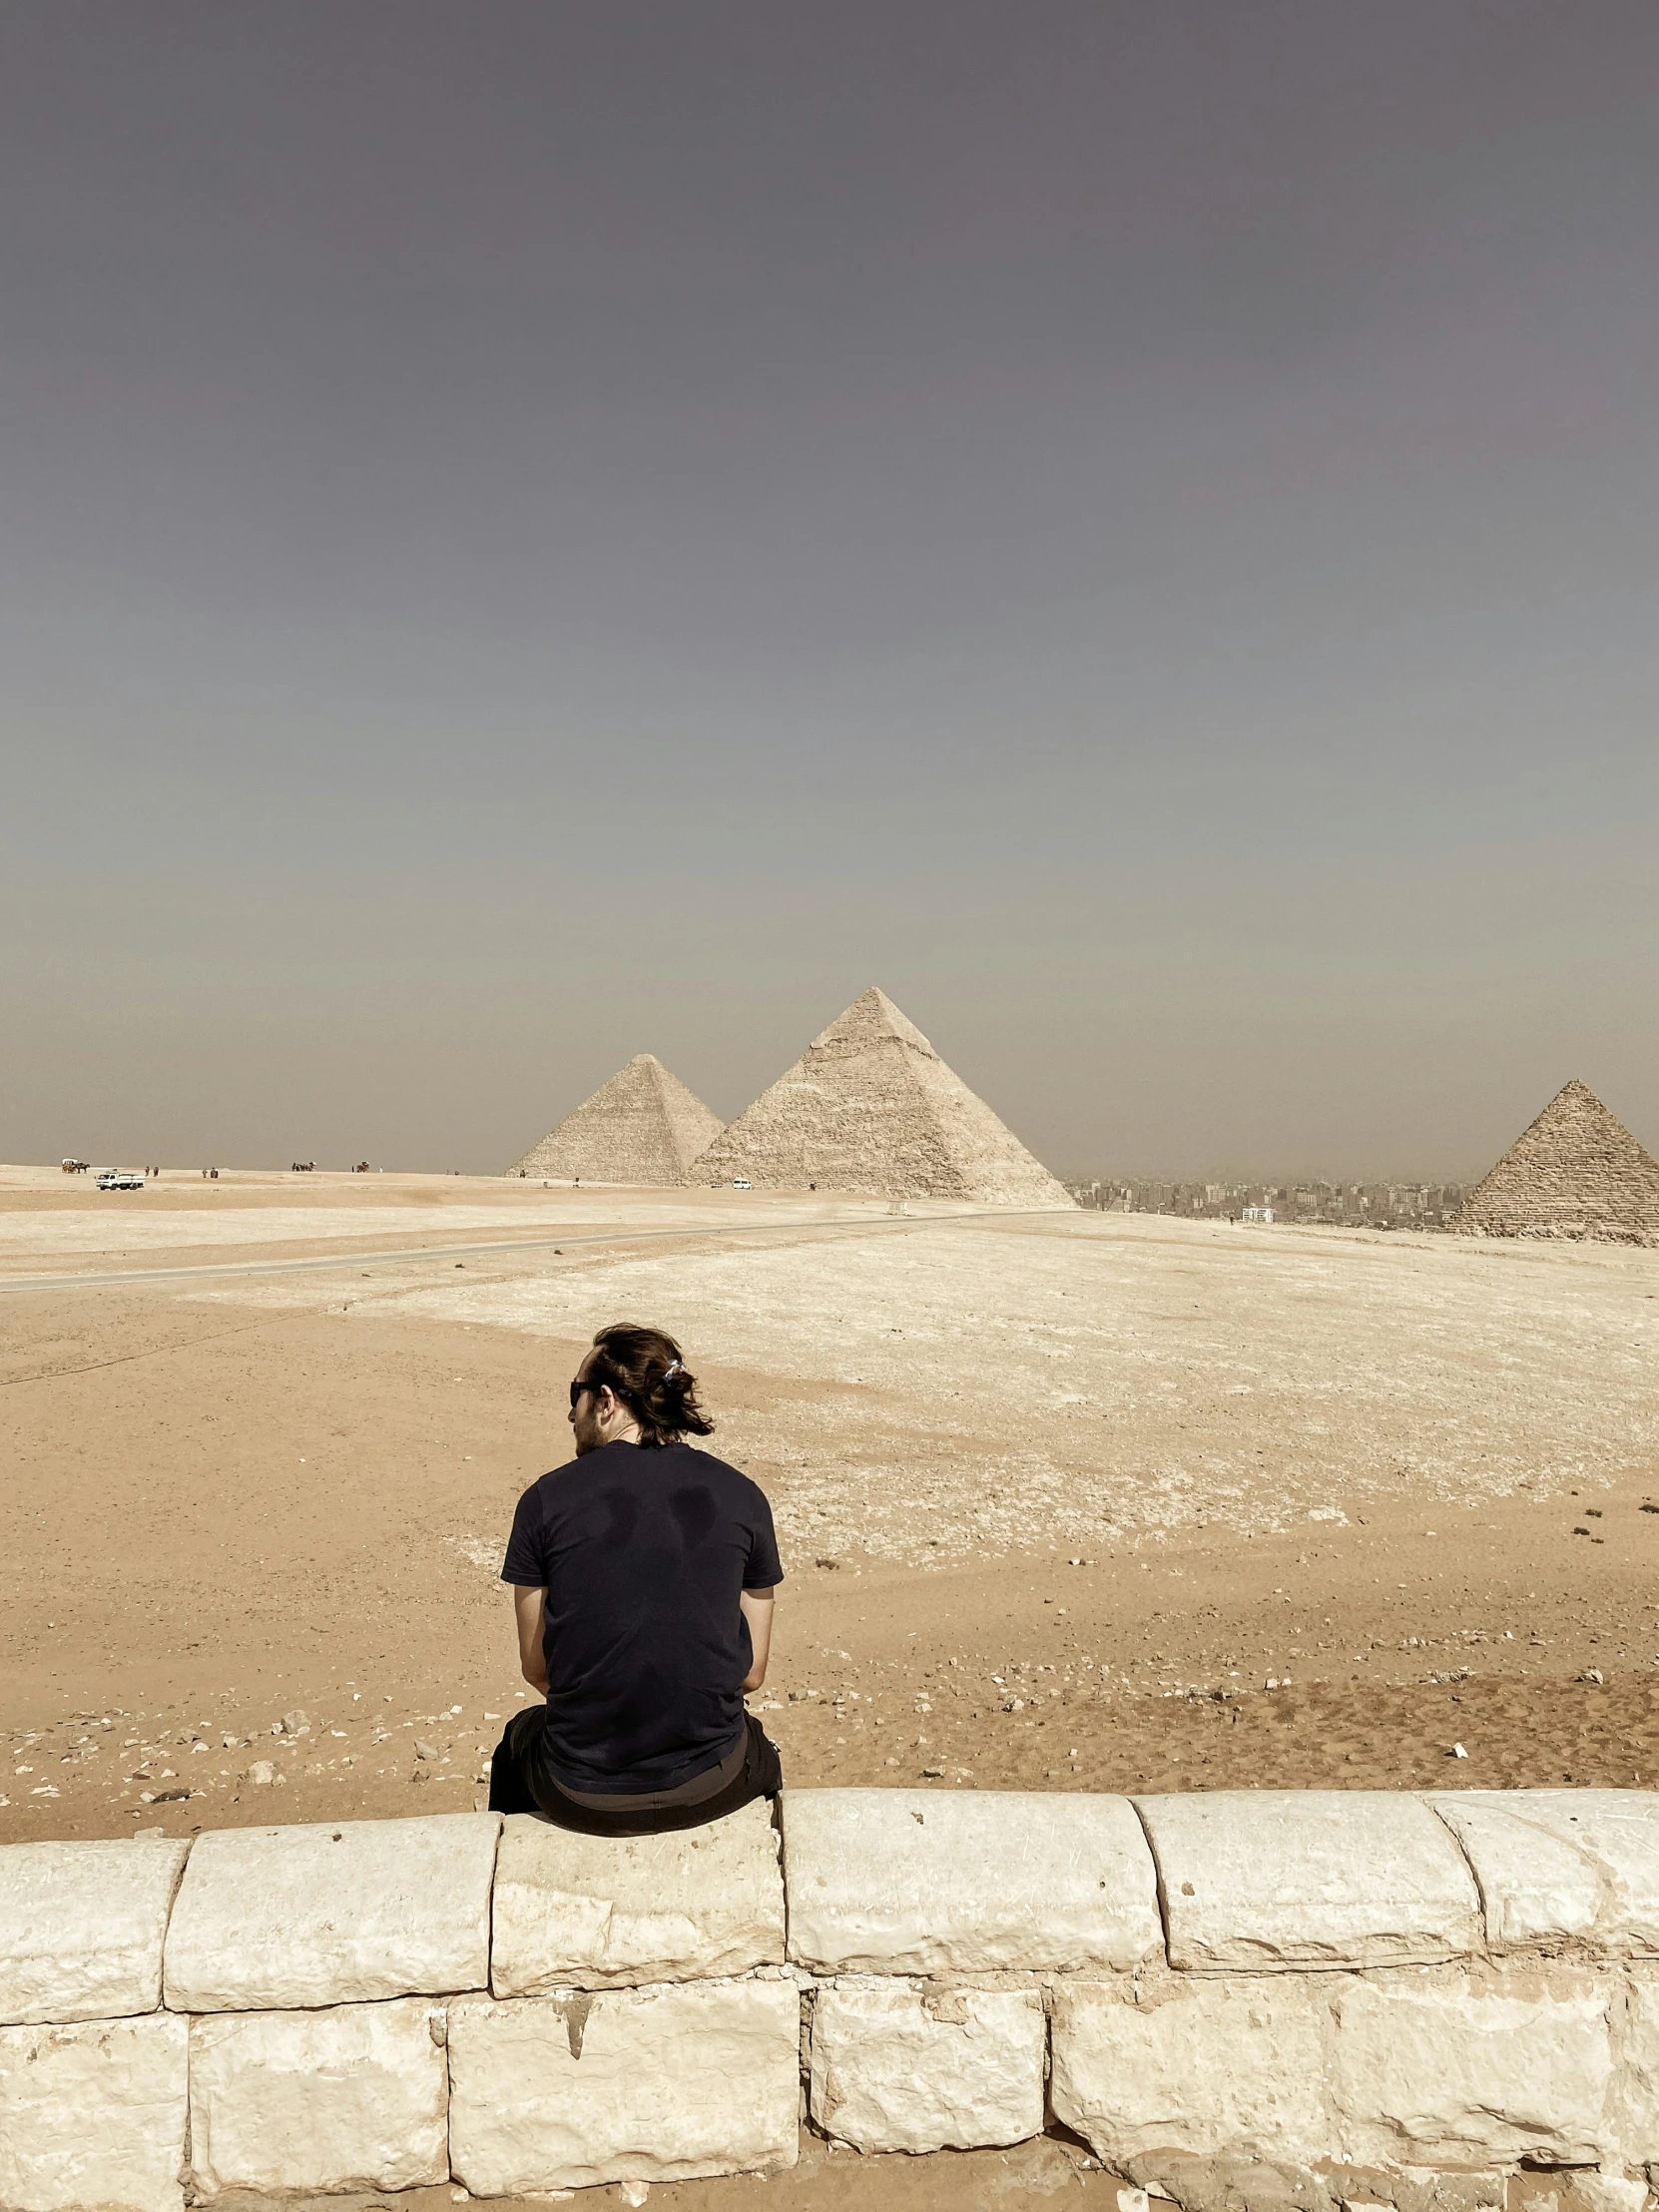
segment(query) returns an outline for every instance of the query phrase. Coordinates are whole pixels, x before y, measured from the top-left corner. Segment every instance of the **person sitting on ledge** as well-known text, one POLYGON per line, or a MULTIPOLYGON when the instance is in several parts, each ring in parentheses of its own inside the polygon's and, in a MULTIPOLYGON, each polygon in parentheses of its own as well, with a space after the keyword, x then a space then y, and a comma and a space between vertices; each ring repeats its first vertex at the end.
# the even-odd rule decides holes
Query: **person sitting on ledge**
POLYGON ((676 1342, 656 1329, 616 1324, 598 1332, 569 1388, 576 1459, 532 1482, 518 1503, 500 1579, 512 1586, 522 1672, 546 1701, 511 1716, 492 1759, 489 1806, 500 1813, 540 1813, 561 1827, 598 1835, 639 1835, 701 1826, 781 1789, 781 1757, 743 1701, 765 1682, 780 1566, 769 1500, 748 1476, 684 1439, 712 1433, 676 1342))

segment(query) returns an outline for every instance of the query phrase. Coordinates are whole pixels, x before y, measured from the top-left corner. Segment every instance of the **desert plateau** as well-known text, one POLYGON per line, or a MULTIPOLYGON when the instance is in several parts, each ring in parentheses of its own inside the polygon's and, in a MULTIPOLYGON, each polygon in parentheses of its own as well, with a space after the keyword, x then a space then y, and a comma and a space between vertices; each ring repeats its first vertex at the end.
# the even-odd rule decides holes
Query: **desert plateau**
POLYGON ((712 1446, 759 1479, 773 1500, 786 1570, 771 1678, 755 1700, 795 1782, 1097 1790, 1651 1784, 1659 1767, 1659 1417, 1654 1390, 1659 1253, 1641 1248, 1306 1229, 753 1191, 560 1188, 486 1178, 166 1172, 141 1193, 101 1193, 42 1169, 0 1170, 6 1706, 0 1838, 91 1837, 471 1808, 503 1717, 523 1700, 499 1562, 515 1499, 534 1475, 569 1458, 565 1384, 595 1327, 616 1317, 655 1321, 681 1337, 718 1425, 712 1446))

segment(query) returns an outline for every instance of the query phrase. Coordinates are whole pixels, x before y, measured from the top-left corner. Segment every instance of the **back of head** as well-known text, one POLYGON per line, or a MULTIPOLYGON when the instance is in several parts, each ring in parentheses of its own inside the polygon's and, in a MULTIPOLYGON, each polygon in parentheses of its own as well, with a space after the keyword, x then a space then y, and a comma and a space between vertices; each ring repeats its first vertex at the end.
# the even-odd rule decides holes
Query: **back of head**
POLYGON ((640 1446, 662 1446, 680 1441, 685 1434, 708 1435, 714 1426, 697 1401, 695 1378, 686 1370, 677 1343, 663 1331, 621 1323, 603 1328, 593 1339, 593 1355, 584 1372, 594 1385, 606 1384, 638 1423, 640 1446))

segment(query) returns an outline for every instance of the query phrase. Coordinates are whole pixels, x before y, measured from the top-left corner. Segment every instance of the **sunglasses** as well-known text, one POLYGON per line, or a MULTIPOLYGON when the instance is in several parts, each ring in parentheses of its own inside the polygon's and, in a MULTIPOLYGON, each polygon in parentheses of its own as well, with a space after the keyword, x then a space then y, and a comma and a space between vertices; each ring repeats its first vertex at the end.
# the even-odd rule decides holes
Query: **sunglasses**
POLYGON ((579 1378, 571 1382, 569 1388, 570 1409, 574 1412, 578 1399, 584 1391, 597 1395, 600 1391, 611 1387, 613 1396, 618 1395, 613 1386, 603 1382, 579 1378))

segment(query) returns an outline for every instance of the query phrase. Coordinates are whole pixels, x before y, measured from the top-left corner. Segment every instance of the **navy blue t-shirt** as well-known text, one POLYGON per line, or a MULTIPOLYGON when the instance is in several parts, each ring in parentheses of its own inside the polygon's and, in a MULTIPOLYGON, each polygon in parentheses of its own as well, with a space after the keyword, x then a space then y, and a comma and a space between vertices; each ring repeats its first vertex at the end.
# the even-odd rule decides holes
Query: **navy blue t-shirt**
POLYGON ((745 1724, 741 1685, 753 1662, 750 1634, 739 1604, 740 1591, 771 1588, 783 1578, 768 1499, 756 1483, 720 1459, 684 1443, 655 1448, 616 1440, 538 1478, 519 1499, 500 1579, 515 1586, 545 1588, 546 1760, 554 1781, 572 1790, 619 1794, 671 1789, 708 1771, 734 1750, 745 1724))

